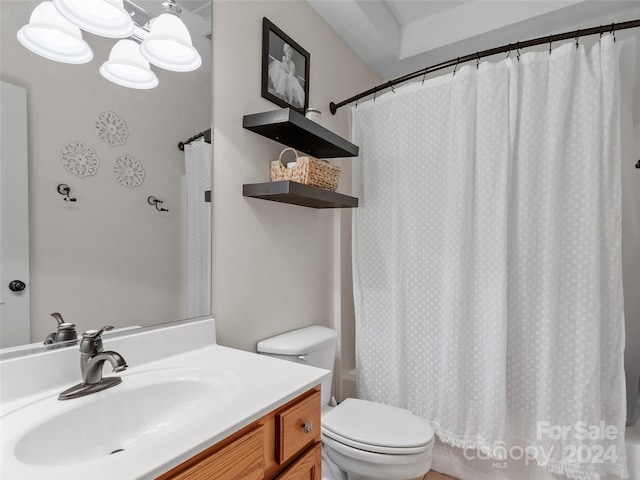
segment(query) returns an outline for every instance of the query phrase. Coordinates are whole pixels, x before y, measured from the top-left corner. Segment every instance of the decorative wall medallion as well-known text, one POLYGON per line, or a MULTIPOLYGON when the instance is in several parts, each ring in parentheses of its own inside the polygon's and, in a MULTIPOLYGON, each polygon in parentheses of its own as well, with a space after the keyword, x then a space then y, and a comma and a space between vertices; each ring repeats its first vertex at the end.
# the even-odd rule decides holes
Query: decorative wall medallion
POLYGON ((114 164, 113 170, 116 180, 121 184, 127 187, 133 188, 142 184, 145 174, 142 163, 130 155, 124 155, 117 158, 114 164))
POLYGON ((96 174, 99 166, 99 160, 94 149, 80 141, 66 143, 60 153, 60 157, 66 170, 71 173, 80 177, 84 177, 96 174))
POLYGON ((102 141, 111 146, 123 145, 125 143, 129 133, 125 122, 123 119, 113 112, 102 112, 97 116, 95 124, 96 132, 102 141))

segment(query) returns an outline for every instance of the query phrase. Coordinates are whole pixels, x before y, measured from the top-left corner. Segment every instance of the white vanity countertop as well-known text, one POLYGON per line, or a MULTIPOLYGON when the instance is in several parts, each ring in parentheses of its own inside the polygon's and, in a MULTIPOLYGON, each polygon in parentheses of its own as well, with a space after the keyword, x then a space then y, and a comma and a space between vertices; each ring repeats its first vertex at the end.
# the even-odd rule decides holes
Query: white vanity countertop
MULTIPOLYGON (((141 479, 154 478, 172 468, 318 384, 328 375, 328 371, 221 346, 215 344, 138 365, 131 365, 129 369, 121 373, 123 383, 102 392, 63 402, 56 400, 61 389, 55 388, 2 403, 2 417, 8 417, 11 413, 35 402, 52 400, 56 402, 52 407, 58 409, 66 408, 63 404, 76 407, 85 402, 89 405, 94 395, 108 396, 116 394, 119 387, 127 384, 127 377, 165 369, 190 368, 209 371, 214 375, 223 375, 231 388, 221 393, 229 398, 217 399, 216 412, 166 438, 152 441, 148 448, 141 444, 114 455, 107 455, 89 460, 59 465, 36 465, 23 463, 15 458, 13 453, 16 441, 24 432, 2 430, 2 463, 0 467, 0 477, 4 479, 80 479, 84 480, 103 479, 141 479)), ((91 418, 86 418, 86 431, 91 432, 91 418)), ((113 418, 113 422, 118 422, 118 418, 113 418)))

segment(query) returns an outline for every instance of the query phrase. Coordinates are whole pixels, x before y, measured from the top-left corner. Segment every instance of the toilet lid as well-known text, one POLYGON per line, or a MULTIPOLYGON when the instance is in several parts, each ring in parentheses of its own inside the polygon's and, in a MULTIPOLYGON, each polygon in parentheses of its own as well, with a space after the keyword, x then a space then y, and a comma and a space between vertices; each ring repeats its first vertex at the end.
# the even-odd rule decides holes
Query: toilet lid
POLYGON ((383 453, 416 453, 423 450, 432 443, 434 434, 432 428, 423 420, 406 410, 365 400, 348 398, 323 416, 322 421, 323 433, 339 442, 369 451, 383 453))

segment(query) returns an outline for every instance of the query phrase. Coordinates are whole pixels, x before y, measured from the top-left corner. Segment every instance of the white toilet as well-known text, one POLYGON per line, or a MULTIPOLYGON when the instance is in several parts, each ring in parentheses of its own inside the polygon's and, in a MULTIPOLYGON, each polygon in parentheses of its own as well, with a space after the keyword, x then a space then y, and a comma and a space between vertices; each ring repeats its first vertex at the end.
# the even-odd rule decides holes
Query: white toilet
MULTIPOLYGON (((365 400, 349 398, 333 408, 329 406, 332 382, 330 377, 322 383, 322 425, 323 459, 327 458, 352 480, 401 480, 420 479, 429 471, 434 440, 433 430, 426 422, 406 410, 365 400)), ((320 326, 311 326, 279 335, 259 342, 257 348, 259 353, 286 360, 309 365, 333 371, 338 334, 331 329, 320 326)), ((334 466, 330 465, 326 470, 335 470, 334 466)))

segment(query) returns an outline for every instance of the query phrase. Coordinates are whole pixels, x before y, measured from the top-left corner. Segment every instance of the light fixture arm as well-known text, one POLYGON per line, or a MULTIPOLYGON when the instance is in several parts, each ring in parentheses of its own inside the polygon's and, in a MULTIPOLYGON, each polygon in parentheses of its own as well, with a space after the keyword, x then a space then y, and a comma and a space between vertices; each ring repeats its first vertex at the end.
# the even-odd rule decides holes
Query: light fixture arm
POLYGON ((136 1, 132 0, 124 0, 125 8, 136 23, 141 23, 136 21, 136 16, 137 12, 141 12, 149 18, 153 18, 155 16, 145 8, 137 3, 136 1))
POLYGON ((170 13, 175 15, 179 17, 182 12, 181 7, 174 1, 176 0, 166 0, 162 3, 162 7, 166 13, 170 13))

